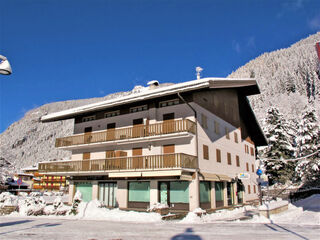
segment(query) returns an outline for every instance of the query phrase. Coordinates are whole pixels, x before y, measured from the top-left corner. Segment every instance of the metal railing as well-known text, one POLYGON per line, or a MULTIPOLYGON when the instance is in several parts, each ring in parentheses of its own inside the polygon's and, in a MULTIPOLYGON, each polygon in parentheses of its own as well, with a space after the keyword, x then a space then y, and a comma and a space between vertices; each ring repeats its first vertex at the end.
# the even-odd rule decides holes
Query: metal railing
POLYGON ((63 161, 58 161, 46 163, 39 163, 39 172, 49 173, 52 172, 88 172, 103 171, 122 170, 151 169, 174 168, 189 168, 193 169, 197 168, 197 157, 181 153, 175 153, 173 154, 154 155, 146 156, 122 157, 117 158, 113 158, 89 160, 63 161))
POLYGON ((196 128, 195 123, 187 119, 181 120, 171 120, 160 123, 151 124, 147 125, 139 125, 126 128, 116 129, 109 129, 105 131, 84 133, 84 134, 60 138, 57 138, 55 145, 57 147, 63 147, 84 144, 97 143, 111 141, 127 139, 144 137, 160 135, 172 133, 185 132, 189 132, 195 134, 196 128))

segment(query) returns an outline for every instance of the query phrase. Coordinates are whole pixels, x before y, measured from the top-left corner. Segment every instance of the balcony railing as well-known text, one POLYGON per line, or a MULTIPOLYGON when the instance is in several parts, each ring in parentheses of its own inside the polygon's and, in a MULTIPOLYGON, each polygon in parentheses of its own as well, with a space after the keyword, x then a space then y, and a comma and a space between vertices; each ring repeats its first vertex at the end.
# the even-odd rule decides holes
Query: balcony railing
POLYGON ((197 168, 197 157, 181 153, 175 153, 173 154, 155 155, 145 156, 123 157, 92 160, 63 161, 58 161, 46 163, 39 163, 39 171, 48 173, 53 172, 90 172, 101 171, 124 170, 128 170, 147 169, 151 170, 155 169, 172 168, 189 168, 193 169, 197 168))
POLYGON ((139 125, 126 128, 116 129, 109 129, 105 131, 99 132, 91 132, 78 135, 60 138, 57 137, 55 147, 63 147, 77 145, 103 142, 126 139, 137 138, 152 136, 167 134, 171 133, 188 132, 195 134, 196 128, 195 123, 187 119, 181 120, 171 120, 160 123, 145 125, 139 125))

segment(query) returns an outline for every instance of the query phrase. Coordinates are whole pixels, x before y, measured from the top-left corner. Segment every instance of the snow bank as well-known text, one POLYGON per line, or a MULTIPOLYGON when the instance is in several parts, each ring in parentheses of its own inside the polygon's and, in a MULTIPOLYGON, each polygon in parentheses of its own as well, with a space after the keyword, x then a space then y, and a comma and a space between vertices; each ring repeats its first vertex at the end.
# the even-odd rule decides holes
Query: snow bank
POLYGON ((248 222, 263 223, 279 223, 286 224, 309 225, 320 225, 320 194, 309 196, 311 197, 307 198, 299 201, 294 204, 289 204, 287 211, 277 214, 270 216, 270 220, 262 216, 255 216, 248 222))
POLYGON ((185 218, 180 221, 180 223, 210 223, 219 221, 228 221, 240 218, 241 217, 246 216, 247 213, 251 211, 256 210, 256 208, 252 206, 244 206, 246 207, 241 207, 231 210, 229 210, 225 209, 216 211, 215 213, 203 215, 200 218, 197 214, 197 212, 190 212, 185 218))
POLYGON ((282 200, 276 200, 278 201, 272 200, 274 201, 267 202, 260 206, 259 209, 260 210, 271 210, 282 207, 288 205, 288 201, 282 200))
POLYGON ((103 206, 98 200, 94 200, 87 203, 80 203, 78 210, 80 212, 74 218, 79 218, 87 220, 105 220, 109 221, 140 222, 158 222, 162 221, 160 214, 156 213, 137 212, 131 211, 124 211, 117 209, 108 209, 103 206))

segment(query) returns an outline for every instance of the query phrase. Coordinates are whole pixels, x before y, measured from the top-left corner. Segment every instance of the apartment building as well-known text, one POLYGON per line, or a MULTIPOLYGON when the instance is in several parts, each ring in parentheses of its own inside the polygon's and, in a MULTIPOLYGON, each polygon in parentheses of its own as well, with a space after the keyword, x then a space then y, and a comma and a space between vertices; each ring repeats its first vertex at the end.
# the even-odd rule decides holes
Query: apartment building
POLYGON ((32 175, 32 182, 28 183, 33 190, 48 191, 61 191, 68 187, 68 183, 66 180, 66 176, 57 176, 47 175, 39 173, 38 168, 37 166, 30 166, 32 167, 27 167, 22 169, 22 170, 25 174, 32 175))
POLYGON ((42 122, 60 121, 67 119, 74 119, 74 135, 56 139, 56 148, 72 151, 72 159, 67 161, 45 162, 39 164, 39 171, 45 175, 70 176, 69 189, 71 204, 74 193, 78 190, 82 193, 84 202, 97 199, 105 202, 106 206, 127 209, 147 209, 151 204, 164 203, 174 210, 193 210, 199 207, 206 209, 222 208, 258 199, 258 190, 255 161, 255 148, 267 143, 248 102, 247 96, 260 93, 255 79, 204 78, 163 87, 152 81, 149 87, 138 93, 42 116, 42 122), (240 179, 239 175, 248 177, 240 179))

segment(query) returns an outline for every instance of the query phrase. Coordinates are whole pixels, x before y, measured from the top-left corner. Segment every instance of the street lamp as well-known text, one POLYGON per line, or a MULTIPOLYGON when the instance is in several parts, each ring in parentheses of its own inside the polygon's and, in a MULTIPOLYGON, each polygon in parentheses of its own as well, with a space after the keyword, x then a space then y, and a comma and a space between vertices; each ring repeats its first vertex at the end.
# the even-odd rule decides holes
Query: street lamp
POLYGON ((12 72, 12 70, 9 62, 5 56, 0 55, 0 74, 6 75, 10 75, 12 72))

